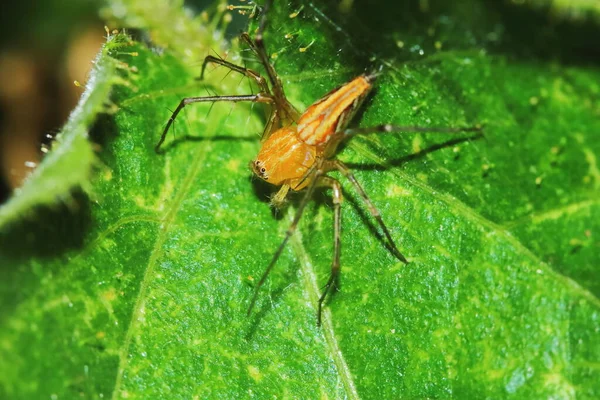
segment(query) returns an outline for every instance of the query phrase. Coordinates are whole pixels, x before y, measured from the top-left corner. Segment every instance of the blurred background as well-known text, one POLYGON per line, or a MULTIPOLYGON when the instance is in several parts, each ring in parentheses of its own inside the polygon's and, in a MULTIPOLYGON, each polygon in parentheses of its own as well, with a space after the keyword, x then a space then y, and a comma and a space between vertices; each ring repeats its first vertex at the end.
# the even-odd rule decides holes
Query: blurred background
MULTIPOLYGON (((65 123, 81 94, 93 61, 105 39, 105 22, 99 19, 99 10, 106 3, 102 0, 23 0, 0 2, 0 205, 6 201, 14 189, 19 187, 24 179, 35 167, 42 158, 54 136, 65 123), (74 82, 80 82, 82 86, 78 86, 74 82)), ((195 12, 202 10, 214 0, 185 0, 185 5, 195 12)), ((237 24, 230 24, 230 36, 235 36, 243 29, 245 19, 240 18, 237 24)), ((110 30, 122 27, 109 25, 110 30)))
POLYGON ((0 8, 0 203, 5 202, 14 188, 18 187, 43 156, 44 144, 48 144, 64 123, 84 89, 75 85, 73 81, 85 82, 93 60, 105 38, 104 24, 98 17, 99 1, 91 0, 22 0, 1 3, 0 8))

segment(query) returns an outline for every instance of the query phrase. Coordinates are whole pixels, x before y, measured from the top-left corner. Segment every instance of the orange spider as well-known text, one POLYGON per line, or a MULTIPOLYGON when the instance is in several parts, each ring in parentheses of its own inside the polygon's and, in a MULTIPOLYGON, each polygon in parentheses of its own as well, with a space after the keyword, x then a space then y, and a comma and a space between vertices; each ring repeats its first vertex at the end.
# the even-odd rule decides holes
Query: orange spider
POLYGON ((269 60, 263 40, 267 11, 273 0, 266 0, 261 19, 254 41, 246 32, 240 36, 256 55, 266 71, 268 82, 259 73, 212 56, 207 56, 203 63, 201 79, 208 63, 219 64, 254 80, 260 88, 259 94, 245 95, 190 97, 182 99, 169 120, 155 149, 158 153, 171 125, 184 107, 190 103, 223 101, 240 102, 246 101, 266 103, 272 105, 272 111, 263 133, 261 148, 255 159, 249 164, 252 170, 258 177, 280 188, 271 201, 276 206, 282 204, 290 190, 295 191, 305 190, 292 222, 287 230, 283 240, 273 256, 256 287, 247 314, 251 313, 259 292, 291 236, 295 231, 306 205, 317 187, 332 188, 334 212, 334 252, 330 276, 318 301, 317 324, 321 323, 322 305, 330 290, 335 287, 340 273, 340 249, 342 188, 337 180, 327 175, 328 171, 336 170, 346 177, 358 192, 382 230, 394 256, 404 263, 409 262, 398 249, 379 212, 347 166, 335 157, 337 148, 340 143, 356 135, 389 132, 454 132, 477 131, 481 127, 457 128, 445 128, 385 125, 366 128, 347 129, 348 124, 372 88, 377 74, 364 74, 333 90, 317 101, 301 114, 296 109, 286 98, 282 84, 269 60))

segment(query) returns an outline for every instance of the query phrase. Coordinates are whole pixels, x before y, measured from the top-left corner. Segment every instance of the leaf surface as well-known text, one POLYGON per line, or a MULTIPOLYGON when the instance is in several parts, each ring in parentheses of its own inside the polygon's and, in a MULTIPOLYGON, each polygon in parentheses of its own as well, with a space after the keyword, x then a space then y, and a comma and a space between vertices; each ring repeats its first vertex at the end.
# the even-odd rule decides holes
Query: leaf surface
MULTIPOLYGON (((205 17, 192 17, 173 7, 161 13, 176 21, 167 31, 160 13, 135 2, 111 2, 137 28, 148 29, 154 45, 133 44, 116 55, 123 66, 117 76, 129 84, 117 88, 112 96, 120 111, 99 121, 93 137, 100 145, 101 170, 93 177, 91 201, 80 195, 78 210, 42 212, 35 223, 26 220, 2 235, 2 305, 0 340, 0 395, 12 397, 208 398, 212 397, 445 398, 595 398, 600 390, 596 379, 600 354, 599 247, 600 220, 598 154, 600 71, 585 57, 592 42, 582 35, 579 51, 563 41, 579 34, 569 22, 562 22, 551 32, 514 23, 514 19, 542 19, 536 10, 508 5, 429 3, 393 5, 385 1, 354 4, 344 15, 335 4, 283 3, 271 10, 264 40, 289 97, 301 109, 357 74, 384 66, 377 87, 354 123, 363 127, 385 123, 427 126, 467 126, 485 123, 485 136, 434 134, 375 135, 354 139, 338 155, 354 172, 379 209, 409 264, 394 259, 359 197, 340 175, 344 187, 341 290, 328 301, 321 329, 315 326, 316 301, 328 276, 332 252, 332 209, 327 191, 315 199, 264 288, 252 316, 244 315, 254 287, 289 225, 298 195, 287 210, 274 216, 267 203, 273 188, 251 179, 247 164, 255 156, 266 113, 260 105, 223 103, 186 107, 160 156, 152 151, 164 125, 182 97, 209 94, 246 94, 256 89, 238 75, 209 65, 205 82, 196 81, 203 57, 214 50, 224 57, 222 36, 189 31, 205 17)), ((235 43, 226 60, 258 68, 248 51, 239 52, 235 43)), ((225 27, 218 13, 203 22, 214 29, 225 27)), ((584 34, 599 29, 591 24, 579 28, 584 34)))

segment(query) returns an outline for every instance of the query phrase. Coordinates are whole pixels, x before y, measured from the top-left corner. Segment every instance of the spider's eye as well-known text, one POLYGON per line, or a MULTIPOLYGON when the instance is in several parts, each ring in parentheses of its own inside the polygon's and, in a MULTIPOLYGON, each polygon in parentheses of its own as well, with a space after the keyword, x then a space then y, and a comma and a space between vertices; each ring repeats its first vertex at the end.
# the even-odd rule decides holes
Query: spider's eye
POLYGON ((262 179, 266 180, 268 179, 267 174, 267 170, 263 163, 259 160, 255 160, 251 162, 251 166, 256 175, 260 176, 262 179))

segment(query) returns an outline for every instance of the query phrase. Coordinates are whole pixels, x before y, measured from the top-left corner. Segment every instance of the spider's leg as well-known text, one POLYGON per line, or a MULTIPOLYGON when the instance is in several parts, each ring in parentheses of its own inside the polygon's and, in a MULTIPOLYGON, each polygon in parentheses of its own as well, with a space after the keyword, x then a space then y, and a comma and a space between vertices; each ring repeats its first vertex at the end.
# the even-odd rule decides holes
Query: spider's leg
POLYGON ((279 115, 279 111, 276 106, 271 108, 269 117, 267 120, 261 136, 261 141, 265 140, 277 129, 281 126, 279 115))
POLYGON ((269 60, 264 43, 263 35, 267 22, 267 16, 273 2, 272 0, 266 0, 262 10, 258 28, 257 28, 254 40, 251 39, 249 33, 243 33, 241 37, 249 46, 252 50, 259 58, 266 71, 266 72, 276 94, 278 89, 284 90, 283 89, 275 71, 269 60))
POLYGON ((203 79, 207 64, 212 63, 218 64, 230 69, 231 70, 239 73, 249 78, 254 80, 258 85, 262 93, 270 94, 270 90, 265 79, 259 73, 247 68, 233 64, 221 58, 210 55, 204 59, 202 67, 201 74, 199 78, 203 79))
POLYGON ((322 318, 322 306, 328 294, 336 287, 340 272, 340 255, 341 233, 341 205, 343 197, 340 183, 336 180, 326 176, 322 176, 320 180, 321 185, 327 186, 331 187, 333 193, 334 219, 334 250, 330 276, 324 287, 323 292, 318 301, 317 324, 320 327, 322 318))
POLYGON ((268 94, 259 93, 255 95, 245 95, 223 96, 215 96, 193 97, 183 98, 169 119, 163 131, 160 139, 155 148, 156 153, 160 153, 160 147, 165 140, 167 134, 169 129, 177 117, 179 113, 186 105, 194 103, 207 102, 227 101, 236 102, 240 102, 249 101, 254 102, 273 103, 273 98, 268 94))
POLYGON ((267 0, 263 6, 262 13, 255 36, 253 41, 248 33, 243 33, 241 37, 249 46, 253 52, 257 55, 267 74, 275 100, 276 105, 281 111, 280 117, 286 124, 295 122, 300 118, 300 113, 296 109, 287 99, 285 95, 282 83, 269 59, 264 42, 263 34, 266 27, 268 11, 273 4, 273 0, 267 0))
MULTIPOLYGON (((202 67, 201 76, 198 78, 203 79, 206 67, 208 63, 213 63, 221 65, 231 70, 239 73, 255 81, 259 87, 261 93, 271 95, 270 89, 265 78, 255 71, 229 62, 221 58, 210 55, 205 58, 202 67)), ((267 123, 260 138, 265 139, 272 133, 274 129, 280 126, 278 117, 279 113, 277 107, 273 107, 270 115, 267 119, 267 123)), ((256 52, 255 45, 250 41, 248 43, 254 52, 256 52)), ((248 34, 243 34, 242 39, 243 37, 248 34)))
POLYGON ((351 171, 345 164, 338 160, 330 161, 332 168, 336 169, 342 173, 352 184, 367 206, 371 215, 374 217, 382 230, 388 242, 389 247, 394 256, 404 263, 408 263, 408 261, 404 255, 399 251, 388 229, 383 220, 379 211, 375 206, 367 194, 357 180, 351 171))
POLYGON ((304 211, 306 206, 311 198, 323 172, 320 168, 316 168, 313 175, 311 177, 312 180, 308 186, 305 194, 299 204, 292 222, 286 231, 285 236, 272 258, 270 263, 269 263, 256 287, 248 309, 247 314, 250 315, 258 297, 260 289, 266 280, 269 274, 273 268, 290 238, 295 231, 304 211))
POLYGON ((389 124, 384 124, 376 126, 361 128, 355 128, 347 129, 341 132, 344 139, 350 138, 359 135, 382 133, 403 133, 426 132, 449 133, 472 132, 481 132, 483 128, 481 125, 478 125, 470 127, 431 127, 409 126, 401 126, 389 124))

